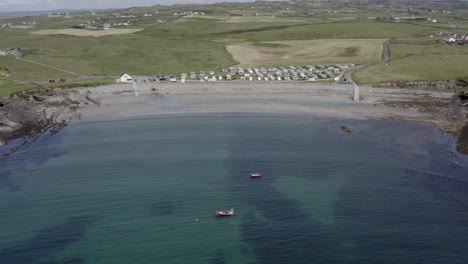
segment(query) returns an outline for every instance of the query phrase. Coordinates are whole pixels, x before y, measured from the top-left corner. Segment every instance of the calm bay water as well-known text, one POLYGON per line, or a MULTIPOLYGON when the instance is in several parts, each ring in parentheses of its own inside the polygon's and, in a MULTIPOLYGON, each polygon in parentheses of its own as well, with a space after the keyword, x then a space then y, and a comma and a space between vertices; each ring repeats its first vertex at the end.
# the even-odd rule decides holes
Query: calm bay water
POLYGON ((468 263, 468 168, 452 169, 452 161, 467 162, 466 158, 449 153, 450 138, 427 126, 401 122, 324 119, 297 115, 269 116, 271 115, 235 114, 161 115, 99 122, 82 122, 67 128, 56 136, 35 144, 0 162, 0 263, 10 264, 81 263, 269 263, 468 263), (213 211, 235 207, 239 215, 229 218, 216 218, 213 211), (263 172, 264 178, 250 180, 248 174, 254 171, 263 172), (341 134, 340 124, 353 128, 352 135, 341 134))

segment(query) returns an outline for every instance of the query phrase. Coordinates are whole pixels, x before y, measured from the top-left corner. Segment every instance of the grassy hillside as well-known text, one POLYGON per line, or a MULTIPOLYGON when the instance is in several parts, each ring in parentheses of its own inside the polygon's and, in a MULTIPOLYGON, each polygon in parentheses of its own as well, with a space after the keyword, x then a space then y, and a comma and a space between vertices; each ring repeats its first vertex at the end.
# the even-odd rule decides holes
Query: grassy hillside
POLYGON ((358 82, 369 83, 396 80, 425 80, 465 78, 468 74, 462 70, 466 67, 468 46, 434 44, 430 45, 394 44, 390 45, 391 57, 390 65, 384 65, 380 59, 381 42, 391 39, 407 39, 412 43, 440 39, 436 32, 443 31, 468 31, 468 8, 458 7, 450 12, 443 12, 445 8, 438 3, 414 4, 411 10, 404 2, 392 5, 355 2, 292 1, 288 2, 229 3, 210 5, 189 5, 159 6, 102 12, 97 14, 83 13, 72 14, 71 18, 59 17, 31 17, 0 20, 0 23, 12 23, 16 28, 0 29, 0 48, 20 47, 23 51, 23 58, 51 66, 49 67, 17 60, 11 57, 0 57, 0 69, 7 67, 9 76, 0 72, 0 79, 23 81, 43 81, 54 78, 75 78, 76 75, 64 72, 64 70, 87 76, 115 76, 124 71, 138 75, 174 74, 183 72, 215 70, 241 63, 258 66, 293 64, 323 64, 341 62, 364 63, 370 65, 367 69, 356 74, 358 82), (99 27, 106 23, 114 23, 129 22, 130 26, 113 26, 117 28, 144 29, 133 34, 93 37, 80 37, 68 35, 33 35, 35 31, 47 29, 65 29, 82 24, 99 27), (377 22, 375 18, 385 16, 413 18, 406 23, 377 22), (288 41, 303 41, 304 49, 288 41), (435 23, 427 21, 426 17, 436 18, 441 22, 435 23), (227 46, 242 47, 235 52, 227 46), (249 54, 255 54, 258 58, 252 60, 249 54), (449 25, 456 25, 459 29, 450 29, 449 25))

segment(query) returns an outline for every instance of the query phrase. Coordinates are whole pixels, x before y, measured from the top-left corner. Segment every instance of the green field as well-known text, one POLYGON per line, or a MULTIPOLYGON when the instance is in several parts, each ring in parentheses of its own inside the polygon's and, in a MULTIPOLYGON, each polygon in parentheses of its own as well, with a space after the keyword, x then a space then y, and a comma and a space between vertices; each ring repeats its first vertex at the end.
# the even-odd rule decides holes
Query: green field
POLYGON ((382 64, 373 65, 362 71, 355 73, 354 78, 360 83, 367 83, 390 82, 395 81, 399 82, 404 81, 423 81, 428 80, 432 81, 439 80, 464 79, 468 78, 468 47, 459 45, 437 44, 426 45, 406 44, 392 44, 390 47, 392 60, 388 65, 382 64))
MULTIPOLYGON (((36 22, 33 28, 12 28, 0 30, 0 48, 22 47, 24 59, 52 66, 56 69, 14 59, 10 57, 0 57, 0 69, 7 67, 9 76, 0 71, 0 78, 24 82, 43 81, 60 78, 72 79, 78 76, 59 69, 87 76, 116 76, 122 72, 138 75, 177 74, 183 72, 216 70, 238 64, 239 54, 232 54, 227 50, 228 45, 250 46, 254 49, 288 50, 288 41, 317 41, 317 50, 326 50, 328 43, 351 40, 364 42, 369 39, 381 42, 391 39, 405 39, 414 42, 432 40, 441 39, 436 34, 440 31, 449 31, 446 25, 457 24, 460 31, 468 31, 468 22, 462 17, 467 17, 468 9, 460 5, 450 13, 428 11, 427 7, 414 3, 411 10, 403 3, 396 3, 390 11, 381 5, 365 3, 292 1, 288 2, 227 3, 211 5, 192 5, 158 6, 118 11, 119 15, 141 15, 130 26, 117 28, 141 28, 145 30, 131 34, 96 37, 81 37, 66 35, 34 35, 30 33, 45 29, 64 29, 92 21, 98 26, 106 22, 117 22, 124 20, 117 17, 103 19, 99 17, 112 16, 116 11, 110 12, 103 11, 95 15, 83 13, 73 14, 71 18, 43 16, 0 20, 0 23, 11 23, 15 25, 36 22), (435 24, 422 20, 412 20, 408 23, 395 23, 377 22, 374 18, 385 15, 408 17, 435 17, 442 22, 435 24), (207 16, 177 16, 173 15, 188 10, 204 11, 207 16), (142 13, 155 13, 154 17, 143 17, 142 13), (157 20, 163 20, 168 22, 158 24, 157 20)), ((291 61, 304 64, 346 62, 364 63, 370 65, 367 69, 354 75, 360 83, 374 83, 387 81, 464 79, 468 74, 462 70, 466 66, 467 46, 391 44, 391 62, 385 66, 373 50, 372 57, 362 57, 366 49, 365 45, 350 44, 334 52, 326 52, 319 56, 302 59, 295 58, 291 61)), ((253 66, 264 66, 260 57, 253 66)), ((435 9, 439 8, 439 3, 435 2, 431 4, 435 9)), ((268 65, 273 65, 277 62, 271 59, 268 65)), ((289 64, 282 59, 278 63, 289 64)))
POLYGON ((10 95, 12 93, 17 92, 23 90, 34 88, 37 88, 38 86, 34 84, 19 84, 6 80, 0 80, 0 97, 2 97, 10 95))

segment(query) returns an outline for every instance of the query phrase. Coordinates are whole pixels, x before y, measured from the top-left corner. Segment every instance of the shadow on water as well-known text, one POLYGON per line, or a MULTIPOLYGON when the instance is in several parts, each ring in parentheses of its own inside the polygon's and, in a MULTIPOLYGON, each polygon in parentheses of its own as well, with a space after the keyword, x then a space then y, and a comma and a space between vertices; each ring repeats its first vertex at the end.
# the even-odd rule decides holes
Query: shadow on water
MULTIPOLYGON (((17 264, 45 264, 39 260, 58 251, 62 250, 73 243, 80 240, 86 232, 96 221, 95 216, 79 216, 77 217, 71 217, 61 224, 50 226, 38 231, 36 235, 20 244, 0 250, 0 263, 17 264)), ((83 259, 77 258, 57 263, 77 263, 75 264, 83 263, 83 259)))

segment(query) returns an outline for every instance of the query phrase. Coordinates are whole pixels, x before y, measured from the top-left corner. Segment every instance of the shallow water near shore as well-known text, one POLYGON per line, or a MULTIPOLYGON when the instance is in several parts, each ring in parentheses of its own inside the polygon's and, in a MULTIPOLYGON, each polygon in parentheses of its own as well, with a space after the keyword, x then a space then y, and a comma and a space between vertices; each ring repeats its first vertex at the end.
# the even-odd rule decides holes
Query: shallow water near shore
POLYGON ((96 121, 82 121, 66 128, 52 138, 37 142, 0 162, 0 263, 16 264, 73 263, 366 263, 466 263, 468 258, 468 179, 467 158, 451 152, 451 138, 428 126, 405 122, 373 120, 345 120, 295 115, 277 115, 242 113, 169 114, 96 121), (234 206, 238 213, 235 217, 216 218, 213 211, 228 209, 234 206), (262 179, 249 179, 248 174, 255 171, 263 173, 262 179), (340 131, 341 124, 353 130, 349 135, 340 131), (451 165, 455 160, 463 165, 455 169, 451 165))

